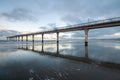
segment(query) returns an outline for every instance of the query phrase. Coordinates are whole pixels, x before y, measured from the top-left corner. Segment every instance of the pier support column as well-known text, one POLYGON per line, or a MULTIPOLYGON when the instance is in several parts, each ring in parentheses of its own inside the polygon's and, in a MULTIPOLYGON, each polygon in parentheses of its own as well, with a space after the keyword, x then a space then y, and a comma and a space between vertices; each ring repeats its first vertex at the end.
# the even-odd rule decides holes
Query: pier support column
POLYGON ((21 36, 22 46, 23 49, 23 36, 21 36))
POLYGON ((28 49, 28 35, 26 35, 26 49, 28 49))
POLYGON ((55 33, 57 34, 57 43, 59 43, 59 32, 55 33))
POLYGON ((42 44, 44 41, 44 34, 42 34, 42 44))
POLYGON ((20 37, 18 35, 18 43, 20 41, 20 37))
POLYGON ((20 37, 18 35, 18 44, 19 46, 20 37))
POLYGON ((44 50, 44 34, 42 34, 42 53, 44 50))
POLYGON ((34 35, 32 35, 32 50, 34 50, 34 35))
POLYGON ((18 41, 18 37, 16 35, 15 39, 16 37, 16 43, 18 41))
POLYGON ((18 47, 19 49, 19 45, 20 37, 18 35, 18 42, 17 40, 18 47))
POLYGON ((16 43, 18 39, 17 40, 17 35, 15 38, 16 43))
POLYGON ((17 48, 19 48, 18 41, 18 36, 16 36, 16 40, 17 48))
POLYGON ((23 36, 21 36, 21 40, 23 43, 23 36))
POLYGON ((85 46, 88 46, 88 33, 89 29, 85 28, 84 30, 85 34, 85 46))
POLYGON ((7 36, 7 40, 8 42, 8 38, 7 36))

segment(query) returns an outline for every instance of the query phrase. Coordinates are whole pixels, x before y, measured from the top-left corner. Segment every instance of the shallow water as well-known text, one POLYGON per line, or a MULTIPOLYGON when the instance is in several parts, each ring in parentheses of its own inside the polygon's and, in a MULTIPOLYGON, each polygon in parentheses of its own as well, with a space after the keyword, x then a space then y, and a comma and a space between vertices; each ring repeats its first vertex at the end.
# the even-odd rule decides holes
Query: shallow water
POLYGON ((27 42, 29 43, 24 42, 24 44, 21 44, 21 42, 17 43, 19 42, 9 41, 11 42, 5 41, 1 41, 0 44, 0 80, 120 80, 120 41, 118 40, 90 40, 88 46, 84 46, 84 41, 79 41, 75 40, 77 41, 60 41, 59 45, 54 42, 56 41, 46 41, 43 45, 41 42, 37 41, 34 43, 34 47, 32 46, 32 42, 27 42), (21 49, 16 49, 19 48, 21 49))

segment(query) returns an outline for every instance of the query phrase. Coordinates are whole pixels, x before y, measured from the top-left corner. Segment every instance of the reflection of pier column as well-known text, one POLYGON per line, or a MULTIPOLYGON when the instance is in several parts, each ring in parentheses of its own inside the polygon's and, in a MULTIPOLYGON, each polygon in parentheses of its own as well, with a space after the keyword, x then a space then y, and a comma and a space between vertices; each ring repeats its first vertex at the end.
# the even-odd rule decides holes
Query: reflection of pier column
POLYGON ((89 29, 85 28, 84 30, 85 34, 85 46, 88 46, 88 33, 89 29))
POLYGON ((26 49, 28 49, 28 35, 26 35, 26 49))
POLYGON ((18 35, 18 41, 17 45, 18 43, 18 47, 19 49, 19 44, 20 38, 18 35))
POLYGON ((23 36, 21 36, 22 46, 23 49, 23 36))
POLYGON ((85 46, 85 58, 89 59, 87 58, 89 58, 88 53, 88 46, 85 46))
POLYGON ((44 34, 42 34, 42 53, 44 50, 44 34))
POLYGON ((42 41, 42 52, 44 52, 44 43, 42 41))
POLYGON ((34 35, 32 35, 32 50, 34 50, 34 35))
POLYGON ((57 42, 57 54, 59 54, 59 42, 57 42))

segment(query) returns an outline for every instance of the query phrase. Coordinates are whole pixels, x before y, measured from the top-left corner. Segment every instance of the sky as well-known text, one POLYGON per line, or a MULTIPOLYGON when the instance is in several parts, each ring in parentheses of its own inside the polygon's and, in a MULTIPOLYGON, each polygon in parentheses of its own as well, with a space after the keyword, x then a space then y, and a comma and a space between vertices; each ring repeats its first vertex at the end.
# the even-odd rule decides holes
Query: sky
MULTIPOLYGON (((90 21, 99 20, 115 17, 120 17, 120 0, 0 0, 0 39, 7 36, 14 35, 22 33, 26 33, 33 32, 49 30, 57 28, 64 27, 68 25, 78 24, 90 21)), ((119 38, 120 36, 120 27, 114 27, 112 28, 107 28, 91 30, 89 32, 89 36, 93 38, 119 38)), ((69 38, 73 37, 76 38, 80 38, 84 37, 84 32, 82 31, 73 31, 75 32, 61 33, 61 37, 64 38, 69 38)))

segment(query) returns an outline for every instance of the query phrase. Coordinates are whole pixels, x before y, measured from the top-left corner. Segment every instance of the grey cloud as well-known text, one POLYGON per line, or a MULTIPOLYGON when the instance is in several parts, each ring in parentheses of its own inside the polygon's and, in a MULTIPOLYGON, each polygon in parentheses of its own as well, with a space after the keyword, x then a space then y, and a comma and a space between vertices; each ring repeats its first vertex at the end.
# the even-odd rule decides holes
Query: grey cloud
MULTIPOLYGON (((88 22, 88 17, 90 22, 91 21, 107 18, 116 17, 120 16, 119 14, 120 12, 120 0, 108 0, 110 1, 106 0, 63 0, 65 1, 61 0, 63 1, 63 3, 59 4, 56 10, 61 14, 62 14, 61 19, 64 22, 69 25, 70 23, 70 25, 73 24, 78 24, 86 22, 88 22), (62 7, 60 6, 61 4, 62 6, 62 7)), ((110 35, 114 33, 116 33, 120 31, 120 27, 117 27, 113 28, 109 28, 97 30, 98 29, 94 30, 90 30, 89 32, 89 36, 92 37, 102 36, 103 34, 103 36, 106 35, 110 35)), ((84 32, 80 32, 82 31, 78 32, 73 32, 75 33, 71 36, 76 37, 82 37, 84 36, 84 32)))
POLYGON ((66 16, 61 19, 61 20, 65 21, 67 25, 75 24, 80 23, 81 23, 81 22, 80 18, 75 16, 69 15, 66 16))
POLYGON ((14 30, 0 30, 0 40, 2 40, 6 39, 7 36, 11 36, 20 34, 22 33, 14 30))
POLYGON ((37 19, 33 16, 32 12, 26 9, 22 8, 18 8, 14 9, 12 10, 14 11, 8 12, 3 13, 0 15, 6 18, 11 21, 35 21, 37 19))
POLYGON ((0 30, 0 35, 1 37, 6 36, 10 36, 14 35, 21 34, 20 32, 13 30, 0 30))
POLYGON ((55 23, 50 23, 45 26, 43 26, 39 27, 39 29, 44 30, 57 30, 58 28, 55 23))
POLYGON ((49 28, 56 30, 58 29, 58 28, 55 23, 50 23, 48 24, 49 28))
POLYGON ((43 29, 47 29, 47 27, 46 26, 42 26, 38 28, 45 30, 43 29))
POLYGON ((61 18, 61 20, 69 24, 70 24, 71 21, 73 24, 76 23, 80 23, 79 21, 80 19, 83 23, 84 20, 88 21, 86 20, 89 18, 93 20, 95 20, 101 18, 107 18, 120 16, 119 14, 120 12, 120 8, 119 10, 120 4, 120 0, 54 0, 50 1, 48 0, 40 1, 42 0, 37 0, 36 2, 40 7, 40 11, 46 13, 50 12, 50 14, 53 13, 59 15, 61 18))
POLYGON ((120 0, 108 0, 110 1, 106 0, 98 0, 100 1, 96 0, 68 0, 70 1, 66 0, 62 1, 64 2, 63 4, 59 5, 58 4, 58 9, 55 10, 58 10, 59 13, 64 14, 61 19, 62 20, 65 22, 67 22, 67 20, 63 18, 69 17, 68 21, 71 21, 71 14, 73 19, 74 20, 83 19, 87 19, 89 18, 95 20, 97 19, 95 18, 106 18, 120 16, 119 14, 120 12, 120 8, 119 10, 120 4, 120 0), (62 5, 62 7, 60 6, 62 5))

